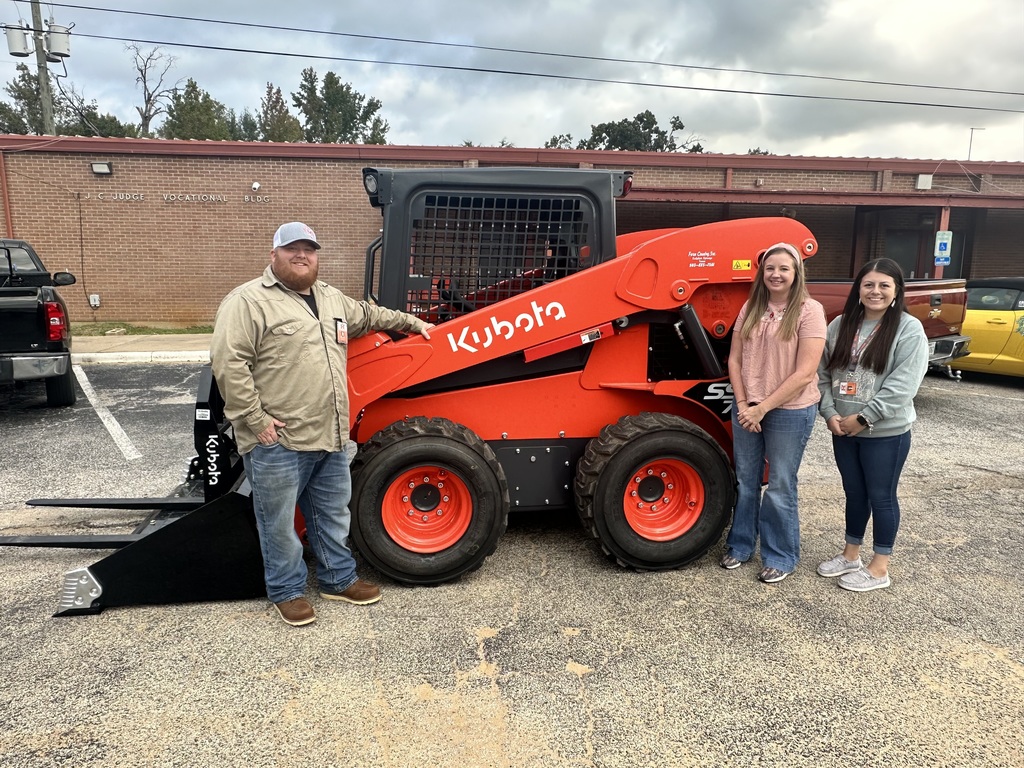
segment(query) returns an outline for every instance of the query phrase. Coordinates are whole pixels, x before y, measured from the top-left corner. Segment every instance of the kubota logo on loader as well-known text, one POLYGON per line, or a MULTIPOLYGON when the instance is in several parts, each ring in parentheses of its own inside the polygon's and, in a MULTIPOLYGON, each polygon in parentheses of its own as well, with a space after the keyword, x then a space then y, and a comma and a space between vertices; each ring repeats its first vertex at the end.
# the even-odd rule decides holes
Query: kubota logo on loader
POLYGON ((219 467, 220 451, 219 453, 220 441, 216 435, 210 435, 207 439, 205 444, 207 463, 207 469, 210 486, 216 485, 219 481, 221 473, 219 467))
POLYGON ((526 333, 543 326, 545 316, 559 321, 567 316, 563 307, 558 301, 551 302, 542 308, 536 301, 531 301, 532 313, 524 312, 517 315, 513 321, 499 320, 493 315, 489 318, 490 326, 486 326, 481 330, 471 330, 468 326, 463 328, 457 339, 451 331, 446 335, 454 353, 461 349, 473 353, 478 352, 481 348, 486 349, 500 336, 507 340, 512 338, 518 328, 526 333))

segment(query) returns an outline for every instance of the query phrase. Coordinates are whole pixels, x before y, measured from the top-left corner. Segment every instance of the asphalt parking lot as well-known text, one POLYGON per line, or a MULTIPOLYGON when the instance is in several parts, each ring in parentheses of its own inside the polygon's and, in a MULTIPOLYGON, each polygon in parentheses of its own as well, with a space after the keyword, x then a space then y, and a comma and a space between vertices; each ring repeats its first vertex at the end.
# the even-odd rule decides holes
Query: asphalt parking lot
MULTIPOLYGON (((813 572, 818 562, 835 554, 842 537, 841 490, 824 424, 818 423, 801 471, 802 562, 796 574, 778 585, 761 585, 751 565, 727 573, 716 565, 721 546, 695 565, 668 573, 633 573, 604 560, 568 513, 514 517, 497 551, 480 570, 452 584, 416 589, 388 583, 381 603, 363 608, 313 600, 321 618, 308 628, 287 628, 264 601, 112 609, 95 616, 52 618, 64 572, 97 561, 105 552, 9 548, 0 550, 0 668, 0 765, 6 766, 498 766, 1024 766, 1024 572, 1021 555, 1024 545, 1024 381, 975 377, 959 382, 929 375, 916 401, 920 419, 902 486, 903 525, 893 561, 891 589, 865 594, 846 593, 813 572)), ((192 450, 192 408, 198 365, 84 365, 82 369, 98 403, 124 433, 118 438, 84 396, 74 408, 49 412, 41 389, 0 390, 0 443, 3 447, 0 535, 128 531, 136 513, 30 508, 23 503, 31 497, 162 496, 181 481, 192 450)))

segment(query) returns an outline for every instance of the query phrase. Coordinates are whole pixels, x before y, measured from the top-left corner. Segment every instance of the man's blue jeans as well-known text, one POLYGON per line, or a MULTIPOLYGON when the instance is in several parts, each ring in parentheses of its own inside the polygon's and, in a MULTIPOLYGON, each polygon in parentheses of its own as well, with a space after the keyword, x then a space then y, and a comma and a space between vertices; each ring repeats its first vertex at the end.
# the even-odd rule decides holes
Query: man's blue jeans
POLYGON ((303 557, 303 548, 294 526, 296 503, 301 510, 305 519, 309 545, 316 558, 318 583, 322 589, 341 592, 357 580, 354 557, 347 545, 350 523, 351 476, 346 452, 294 452, 275 442, 271 445, 258 445, 243 457, 245 472, 252 489, 254 508, 264 562, 265 578, 269 600, 278 603, 302 596, 305 592, 308 572, 303 557))
POLYGON ((898 483, 911 446, 911 437, 909 431, 899 435, 887 437, 833 436, 833 449, 845 493, 846 543, 862 545, 869 517, 873 520, 873 551, 878 554, 891 555, 900 521, 900 510, 897 494, 898 483))
POLYGON ((797 488, 797 476, 804 450, 813 428, 818 406, 813 405, 806 408, 794 409, 775 409, 768 412, 762 421, 760 433, 749 432, 740 427, 734 408, 732 421, 734 460, 738 486, 738 492, 732 527, 727 539, 728 552, 741 561, 749 560, 753 555, 760 537, 761 559, 764 567, 790 572, 794 570, 799 559, 799 526, 797 488), (762 483, 765 459, 769 466, 768 485, 762 496, 762 483))

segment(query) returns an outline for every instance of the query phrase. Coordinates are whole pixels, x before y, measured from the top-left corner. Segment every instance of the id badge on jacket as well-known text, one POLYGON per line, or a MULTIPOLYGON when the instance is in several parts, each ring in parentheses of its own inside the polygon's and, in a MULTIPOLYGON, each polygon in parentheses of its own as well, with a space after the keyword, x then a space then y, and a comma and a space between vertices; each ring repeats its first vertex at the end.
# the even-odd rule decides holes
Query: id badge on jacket
POLYGON ((335 318, 336 336, 336 340, 339 345, 347 345, 348 339, 347 320, 335 318))
POLYGON ((833 385, 836 389, 839 397, 843 399, 864 403, 868 402, 873 396, 875 392, 877 375, 869 369, 858 368, 854 373, 847 373, 844 380, 834 381, 833 385))

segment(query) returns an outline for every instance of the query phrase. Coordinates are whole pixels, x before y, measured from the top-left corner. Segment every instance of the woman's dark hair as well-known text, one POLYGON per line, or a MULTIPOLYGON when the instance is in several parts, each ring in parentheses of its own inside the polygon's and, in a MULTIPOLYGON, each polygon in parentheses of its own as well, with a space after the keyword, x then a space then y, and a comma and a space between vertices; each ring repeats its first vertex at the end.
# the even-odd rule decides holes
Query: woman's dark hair
POLYGON ((901 316, 907 309, 905 302, 905 280, 900 266, 892 259, 882 258, 867 263, 858 271, 844 308, 834 348, 828 357, 827 369, 833 371, 846 370, 850 365, 854 339, 864 317, 864 308, 860 301, 860 288, 865 275, 873 271, 892 277, 896 288, 895 299, 881 319, 877 330, 860 357, 860 365, 879 374, 884 370, 899 327, 901 316))

